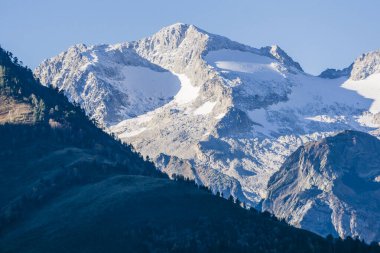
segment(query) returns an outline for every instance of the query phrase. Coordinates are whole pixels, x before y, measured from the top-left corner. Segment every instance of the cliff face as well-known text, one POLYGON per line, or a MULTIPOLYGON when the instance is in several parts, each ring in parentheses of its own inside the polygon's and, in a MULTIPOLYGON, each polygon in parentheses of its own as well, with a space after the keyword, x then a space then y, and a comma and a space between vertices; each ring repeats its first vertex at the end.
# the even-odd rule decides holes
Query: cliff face
POLYGON ((364 133, 352 131, 346 131, 334 136, 319 141, 309 143, 301 147, 286 159, 280 170, 271 177, 268 184, 268 197, 264 202, 263 208, 269 210, 279 217, 284 218, 292 224, 301 227, 313 227, 313 231, 325 236, 333 230, 334 234, 342 237, 351 236, 356 236, 367 241, 379 241, 380 237, 380 142, 377 138, 364 133))

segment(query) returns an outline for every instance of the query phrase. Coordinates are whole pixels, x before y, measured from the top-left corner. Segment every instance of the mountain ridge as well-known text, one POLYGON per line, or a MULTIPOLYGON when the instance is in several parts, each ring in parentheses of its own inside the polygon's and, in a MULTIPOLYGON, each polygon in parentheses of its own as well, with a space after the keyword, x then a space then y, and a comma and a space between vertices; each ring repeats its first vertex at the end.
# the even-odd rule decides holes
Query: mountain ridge
POLYGON ((195 26, 175 25, 161 29, 158 33, 135 42, 99 47, 87 53, 96 55, 99 61, 91 61, 89 65, 81 61, 83 56, 65 57, 59 56, 41 64, 34 72, 46 86, 50 84, 63 90, 68 97, 80 103, 90 117, 97 119, 122 140, 133 145, 144 156, 149 156, 160 170, 170 175, 179 174, 211 188, 214 193, 221 192, 225 196, 233 195, 252 207, 258 207, 267 196, 267 182, 272 175, 279 170, 286 158, 300 146, 310 141, 316 141, 346 129, 351 129, 379 135, 380 92, 376 85, 380 78, 376 68, 376 55, 370 56, 367 60, 372 67, 366 70, 366 59, 362 68, 358 62, 356 72, 370 75, 366 78, 350 78, 342 76, 334 79, 321 78, 305 73, 283 54, 278 60, 274 55, 284 52, 277 47, 258 49, 235 42, 220 36, 200 32, 195 26), (161 76, 145 83, 152 93, 146 94, 137 85, 141 79, 161 72, 147 73, 147 68, 138 63, 145 72, 138 71, 123 63, 115 54, 127 59, 131 53, 165 69, 173 82, 168 82, 161 76), (165 87, 164 97, 160 97, 160 92, 152 91, 157 87, 165 87), (127 113, 134 108, 140 108, 135 116, 127 113), (111 102, 129 100, 137 102, 121 104, 111 102))
MULTIPOLYGON (((345 131, 334 136, 328 137, 319 141, 307 143, 299 148, 290 156, 286 160, 279 171, 272 176, 268 183, 269 191, 268 197, 264 202, 264 209, 271 210, 278 218, 284 218, 292 224, 298 226, 306 222, 315 223, 314 219, 327 219, 323 216, 331 216, 336 220, 341 220, 337 225, 332 222, 327 226, 334 227, 338 236, 345 237, 351 233, 355 236, 366 235, 365 241, 378 240, 380 228, 379 215, 380 184, 377 183, 376 179, 380 174, 379 166, 380 162, 377 154, 380 147, 380 142, 377 138, 365 133, 353 131, 345 131), (292 209, 291 213, 298 213, 298 216, 287 217, 283 215, 290 212, 285 209, 292 209), (365 206, 360 205, 366 202, 372 203, 365 206), (352 214, 345 216, 346 210, 352 214), (318 206, 313 210, 311 206, 318 206), (306 201, 307 205, 301 203, 306 201)), ((319 234, 326 234, 326 224, 322 224, 317 228, 319 234)))
POLYGON ((232 198, 226 200, 212 194, 204 187, 195 185, 178 175, 173 181, 156 171, 154 166, 132 150, 130 146, 124 145, 109 136, 87 119, 80 108, 69 103, 62 93, 43 86, 33 79, 31 71, 19 65, 0 47, 0 98, 13 98, 18 103, 31 104, 32 120, 16 117, 0 122, 0 190, 0 252, 7 252, 148 252, 275 252, 346 252, 351 249, 360 252, 379 252, 380 248, 375 244, 368 245, 356 239, 348 238, 344 240, 331 238, 326 239, 307 231, 294 228, 266 213, 262 214, 253 209, 247 210, 238 206, 239 201, 232 198))
POLYGON ((320 74, 319 77, 333 79, 343 77, 351 78, 354 80, 362 80, 373 74, 380 73, 380 50, 375 50, 367 53, 363 54, 356 58, 354 62, 349 66, 341 70, 337 69, 327 69, 320 74))

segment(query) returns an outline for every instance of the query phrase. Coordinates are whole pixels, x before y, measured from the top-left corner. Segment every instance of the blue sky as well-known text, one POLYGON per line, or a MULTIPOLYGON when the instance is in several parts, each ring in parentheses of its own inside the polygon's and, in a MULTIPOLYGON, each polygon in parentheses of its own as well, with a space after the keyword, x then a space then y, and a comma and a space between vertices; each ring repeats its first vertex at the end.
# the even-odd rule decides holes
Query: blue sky
POLYGON ((0 43, 5 49, 10 50, 28 66, 34 68, 44 59, 51 57, 65 50, 71 45, 79 43, 91 44, 114 43, 139 39, 154 33, 164 26, 179 22, 193 24, 209 32, 226 36, 233 40, 256 47, 278 44, 309 73, 317 74, 328 67, 341 68, 348 66, 354 59, 362 53, 380 48, 380 0, 289 0, 285 1, 225 0, 193 0, 189 1, 171 0, 123 0, 109 0, 105 1, 93 0, 56 0, 0 0, 0 4, 2 12, 0 16, 0 43))

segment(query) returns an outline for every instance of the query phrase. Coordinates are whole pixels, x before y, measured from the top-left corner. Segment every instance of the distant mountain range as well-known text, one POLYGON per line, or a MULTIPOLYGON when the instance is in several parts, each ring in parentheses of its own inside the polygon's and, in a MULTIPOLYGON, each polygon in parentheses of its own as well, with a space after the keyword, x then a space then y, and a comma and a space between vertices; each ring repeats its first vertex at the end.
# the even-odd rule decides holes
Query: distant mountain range
MULTIPOLYGON (((258 49, 232 41, 227 38, 206 32, 192 25, 176 24, 164 28, 150 37, 137 41, 111 45, 86 46, 82 44, 71 47, 65 52, 43 62, 33 73, 45 85, 57 88, 65 94, 70 101, 80 104, 89 116, 123 141, 130 144, 145 157, 149 157, 159 169, 170 175, 181 175, 211 188, 214 193, 219 192, 226 196, 231 195, 260 210, 264 201, 272 194, 271 177, 282 172, 283 162, 301 146, 336 134, 345 130, 357 130, 379 136, 380 113, 380 52, 371 52, 361 56, 348 68, 341 70, 326 69, 319 77, 308 74, 277 45, 258 49)), ((372 223, 374 213, 380 213, 378 205, 371 206, 369 200, 360 198, 348 208, 341 208, 334 204, 323 205, 325 215, 319 216, 320 208, 312 198, 320 195, 308 195, 297 203, 297 208, 269 209, 292 224, 324 235, 357 236, 361 239, 379 241, 380 223, 372 223), (341 211, 341 215, 331 215, 341 211)), ((326 196, 334 196, 342 203, 349 203, 351 194, 336 195, 331 187, 324 189, 326 196)), ((371 180, 380 176, 375 163, 366 168, 371 170, 371 180)), ((371 189, 371 202, 380 203, 377 187, 371 189)))

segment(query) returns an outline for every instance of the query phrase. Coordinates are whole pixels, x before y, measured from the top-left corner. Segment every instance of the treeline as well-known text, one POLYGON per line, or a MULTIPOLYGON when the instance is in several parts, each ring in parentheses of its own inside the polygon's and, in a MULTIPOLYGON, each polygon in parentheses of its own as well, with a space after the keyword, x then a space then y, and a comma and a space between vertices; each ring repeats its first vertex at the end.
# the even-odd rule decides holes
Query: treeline
MULTIPOLYGON (((52 145, 45 147, 52 149, 56 145, 55 149, 64 146, 72 146, 80 148, 94 149, 101 155, 105 155, 110 158, 117 157, 116 161, 124 160, 124 163, 135 164, 136 172, 140 167, 140 174, 143 170, 156 172, 157 176, 162 173, 158 172, 150 161, 144 161, 139 153, 135 152, 131 145, 124 144, 106 133, 87 117, 83 109, 77 105, 74 105, 69 102, 62 92, 49 87, 42 86, 34 77, 31 70, 23 66, 11 52, 6 51, 0 47, 0 94, 20 100, 29 102, 33 107, 35 111, 35 123, 27 126, 23 125, 23 122, 1 125, 1 137, 0 147, 3 147, 0 152, 12 152, 16 155, 15 149, 28 145, 37 141, 41 147, 43 143, 50 142, 52 145)), ((32 151, 35 152, 43 152, 41 149, 32 151)))

